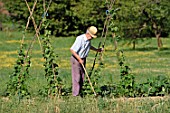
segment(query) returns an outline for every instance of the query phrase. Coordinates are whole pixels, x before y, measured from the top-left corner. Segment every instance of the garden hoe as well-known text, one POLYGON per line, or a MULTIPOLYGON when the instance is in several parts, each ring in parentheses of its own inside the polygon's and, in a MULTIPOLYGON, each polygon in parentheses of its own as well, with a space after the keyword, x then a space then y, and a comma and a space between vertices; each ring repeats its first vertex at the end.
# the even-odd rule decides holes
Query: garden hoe
POLYGON ((91 80, 90 82, 90 77, 89 77, 87 72, 83 64, 81 63, 82 66, 84 70, 89 82, 93 92, 94 92, 94 95, 97 96, 96 92, 95 91, 93 86, 92 85, 91 80))

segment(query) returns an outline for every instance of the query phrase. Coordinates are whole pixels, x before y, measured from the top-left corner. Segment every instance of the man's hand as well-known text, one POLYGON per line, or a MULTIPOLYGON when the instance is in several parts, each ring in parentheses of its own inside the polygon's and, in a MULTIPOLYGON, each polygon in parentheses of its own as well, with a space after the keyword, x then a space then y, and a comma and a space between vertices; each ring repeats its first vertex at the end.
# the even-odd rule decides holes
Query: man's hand
POLYGON ((83 64, 83 60, 81 59, 82 58, 78 59, 78 62, 81 64, 83 64))
POLYGON ((101 52, 105 49, 101 48, 98 48, 98 49, 92 46, 91 47, 90 49, 95 51, 97 52, 101 52))
POLYGON ((76 57, 76 59, 77 59, 79 63, 83 64, 83 61, 80 57, 74 50, 70 49, 70 50, 74 57, 76 57))
POLYGON ((99 48, 98 50, 97 48, 97 52, 103 52, 104 49, 103 48, 99 48))

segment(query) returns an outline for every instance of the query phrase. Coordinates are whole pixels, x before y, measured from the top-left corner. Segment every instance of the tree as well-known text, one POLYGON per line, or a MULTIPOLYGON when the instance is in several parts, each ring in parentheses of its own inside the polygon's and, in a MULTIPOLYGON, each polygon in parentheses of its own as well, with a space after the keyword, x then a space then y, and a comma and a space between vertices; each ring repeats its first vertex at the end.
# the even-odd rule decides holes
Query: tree
MULTIPOLYGON (((33 14, 37 24, 38 24, 43 16, 47 16, 46 18, 50 20, 49 30, 52 31, 52 35, 59 36, 68 36, 73 35, 75 36, 85 31, 89 25, 94 25, 98 27, 99 33, 103 29, 104 23, 106 16, 106 12, 107 8, 105 5, 105 0, 90 0, 92 1, 86 0, 53 0, 49 10, 48 14, 44 14, 44 9, 46 8, 49 1, 45 0, 37 0, 37 5, 33 14)), ((169 29, 168 23, 170 22, 169 9, 170 5, 168 0, 128 0, 130 1, 124 0, 116 0, 113 9, 120 8, 116 17, 117 23, 116 23, 120 28, 119 32, 123 35, 121 36, 127 39, 130 39, 133 44, 133 48, 135 48, 136 39, 141 36, 142 37, 151 37, 154 35, 158 37, 163 36, 167 36, 169 33, 170 27, 169 29)), ((26 23, 29 12, 26 6, 25 2, 21 2, 20 0, 3 0, 7 7, 9 11, 13 16, 12 17, 15 23, 19 23, 20 27, 26 23)), ((31 8, 34 2, 34 1, 30 0, 27 0, 31 8)), ((157 44, 161 47, 160 39, 161 38, 157 38, 159 43, 157 44)), ((44 29, 41 29, 41 33, 43 33, 44 29)))
POLYGON ((118 23, 121 29, 122 37, 128 39, 128 37, 133 44, 133 48, 135 48, 136 39, 142 37, 152 37, 155 35, 157 39, 158 44, 158 48, 159 50, 162 46, 161 36, 168 36, 170 28, 168 23, 170 23, 170 15, 169 17, 170 9, 170 5, 168 1, 169 0, 142 0, 144 1, 139 0, 131 1, 133 0, 128 1, 122 0, 117 3, 118 6, 120 6, 120 10, 118 13, 119 23, 118 23))
MULTIPOLYGON (((50 21, 49 30, 52 31, 52 35, 59 36, 65 36, 76 35, 85 31, 86 28, 91 24, 95 25, 101 29, 103 26, 103 21, 102 19, 104 18, 105 10, 102 10, 105 8, 103 4, 105 2, 97 0, 93 0, 89 2, 89 0, 79 1, 81 0, 57 0, 53 1, 47 14, 44 14, 44 9, 48 6, 43 4, 48 4, 48 0, 38 0, 37 3, 36 7, 34 11, 33 16, 35 19, 37 24, 38 24, 43 16, 47 16, 45 17, 50 21)), ((25 2, 21 2, 20 0, 11 1, 6 1, 4 0, 8 9, 11 13, 13 13, 12 19, 22 27, 26 22, 29 15, 29 12, 26 6, 25 2)), ((29 4, 31 8, 32 7, 34 2, 30 0, 26 0, 29 4)), ((44 29, 41 29, 41 33, 43 33, 44 29)), ((30 22, 30 26, 32 25, 30 22)))
POLYGON ((5 18, 7 18, 7 16, 10 16, 10 12, 9 14, 8 10, 6 10, 5 6, 4 8, 4 3, 0 1, 0 32, 2 30, 3 26, 2 25, 2 21, 5 21, 5 18))
POLYGON ((161 36, 165 35, 167 31, 170 27, 169 28, 170 20, 170 5, 168 0, 148 0, 149 4, 144 8, 143 13, 144 13, 147 20, 147 24, 148 26, 154 33, 157 39, 157 41, 158 49, 162 48, 163 45, 161 40, 161 36))
POLYGON ((104 3, 106 2, 102 0, 90 0, 92 1, 86 0, 82 0, 84 1, 81 1, 73 3, 73 7, 71 9, 73 13, 73 16, 78 18, 79 19, 78 24, 79 22, 79 26, 78 28, 82 29, 83 27, 83 30, 86 30, 87 27, 91 25, 94 25, 98 27, 100 31, 101 29, 102 31, 104 19, 106 17, 105 14, 106 9, 107 9, 104 3))
POLYGON ((119 2, 118 1, 117 6, 121 7, 120 8, 120 11, 118 11, 117 17, 119 21, 120 22, 117 22, 118 27, 119 25, 120 31, 121 36, 131 41, 129 42, 133 44, 133 49, 135 49, 137 40, 137 38, 140 38, 141 36, 141 32, 144 27, 145 22, 141 19, 141 13, 142 15, 141 8, 139 5, 140 1, 136 0, 135 1, 133 0, 127 1, 123 0, 119 2))

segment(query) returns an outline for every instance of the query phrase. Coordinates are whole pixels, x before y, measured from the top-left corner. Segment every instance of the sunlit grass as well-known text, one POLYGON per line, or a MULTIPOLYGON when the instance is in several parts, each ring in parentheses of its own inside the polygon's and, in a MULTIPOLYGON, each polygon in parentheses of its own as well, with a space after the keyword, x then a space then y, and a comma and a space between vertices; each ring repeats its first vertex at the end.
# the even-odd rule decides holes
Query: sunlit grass
POLYGON ((144 112, 153 113, 169 113, 170 98, 168 97, 157 97, 139 98, 133 99, 121 98, 117 99, 111 98, 113 99, 102 98, 98 98, 94 99, 93 97, 84 98, 84 99, 77 97, 77 98, 57 99, 44 99, 36 98, 24 100, 19 101, 16 97, 10 100, 7 98, 1 98, 0 101, 0 112, 4 112, 7 113, 24 111, 30 113, 47 113, 45 112, 54 113, 103 113, 146 113, 144 112), (11 109, 7 109, 5 108, 10 108, 11 109))

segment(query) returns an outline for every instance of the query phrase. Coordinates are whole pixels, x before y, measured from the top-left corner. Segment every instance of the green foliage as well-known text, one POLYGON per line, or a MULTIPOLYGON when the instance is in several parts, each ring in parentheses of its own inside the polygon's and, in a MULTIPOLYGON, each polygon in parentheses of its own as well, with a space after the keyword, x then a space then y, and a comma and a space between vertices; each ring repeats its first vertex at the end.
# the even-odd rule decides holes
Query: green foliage
POLYGON ((75 20, 77 24, 76 29, 77 31, 77 29, 81 30, 79 32, 85 31, 87 27, 91 26, 89 25, 94 25, 101 31, 103 27, 104 23, 104 20, 106 16, 105 13, 106 8, 105 3, 105 1, 101 0, 102 1, 98 0, 94 0, 88 1, 90 0, 85 0, 81 1, 81 0, 78 2, 72 2, 72 4, 71 11, 73 12, 74 22, 75 20))
POLYGON ((115 84, 111 83, 109 85, 105 85, 101 87, 101 96, 106 96, 113 97, 111 96, 118 97, 135 97, 135 86, 136 86, 135 82, 135 78, 133 74, 131 72, 130 74, 130 69, 128 65, 125 64, 125 58, 123 54, 123 51, 119 50, 117 53, 117 57, 119 62, 120 70, 120 76, 121 80, 120 80, 119 84, 115 84))
POLYGON ((161 75, 158 76, 153 78, 151 78, 147 79, 147 82, 145 83, 139 84, 136 88, 138 97, 139 96, 163 96, 169 93, 170 91, 170 79, 165 76, 161 75))
MULTIPOLYGON (((113 9, 109 9, 110 13, 117 8, 120 9, 117 13, 113 20, 116 20, 115 25, 119 27, 119 32, 123 38, 130 38, 133 43, 137 41, 136 38, 154 36, 154 32, 152 28, 153 26, 151 23, 151 16, 155 23, 156 22, 158 27, 162 29, 162 36, 168 36, 168 32, 170 28, 167 23, 169 23, 170 16, 169 15, 170 9, 169 0, 163 0, 159 1, 155 0, 128 0, 130 1, 122 0, 116 0, 113 9)), ((107 5, 111 4, 109 0, 106 2, 102 0, 90 0, 92 1, 86 0, 81 1, 79 0, 62 0, 58 1, 52 1, 52 3, 47 14, 46 14, 51 24, 48 29, 50 30, 52 35, 59 36, 64 36, 77 35, 80 33, 85 32, 86 28, 91 25, 94 25, 98 27, 99 31, 103 31, 102 30, 106 16, 107 5)), ((23 23, 26 23, 28 16, 30 15, 28 10, 24 1, 20 3, 20 0, 11 1, 7 1, 3 0, 5 3, 7 8, 12 16, 12 20, 17 23, 22 27, 23 23)), ((48 2, 43 0, 38 0, 33 15, 35 19, 37 24, 39 23, 44 14, 44 12, 48 5, 48 2)), ((28 0, 30 7, 32 8, 34 1, 28 0)), ((32 22, 31 21, 29 26, 32 26, 32 22)), ((34 29, 30 27, 30 31, 34 29)), ((45 31, 41 28, 41 32, 45 31)))
POLYGON ((169 94, 170 90, 170 80, 168 77, 161 75, 154 78, 151 78, 147 80, 147 82, 139 84, 138 85, 135 81, 135 78, 133 74, 129 72, 130 70, 129 66, 125 65, 125 59, 123 53, 123 51, 118 51, 117 54, 120 67, 120 75, 121 79, 119 84, 112 84, 101 86, 100 90, 101 90, 100 96, 106 96, 113 97, 111 96, 118 97, 131 97, 156 96, 163 96, 167 94, 169 94))
MULTIPOLYGON (((46 14, 48 19, 49 19, 50 24, 48 28, 51 32, 51 35, 60 36, 64 36, 77 35, 80 33, 85 32, 86 28, 91 25, 95 25, 96 26, 101 30, 103 26, 103 22, 105 11, 104 1, 93 0, 89 2, 88 0, 81 1, 77 0, 61 0, 59 1, 52 1, 52 3, 47 14, 46 14)), ((28 18, 30 14, 26 5, 24 1, 17 0, 15 1, 4 1, 9 11, 12 15, 12 20, 14 20, 16 24, 17 22, 21 28, 23 27, 24 23, 26 23, 28 18)), ((47 0, 44 4, 44 0, 38 0, 34 11, 33 16, 37 24, 39 23, 41 19, 44 15, 44 11, 48 4, 47 0)), ((30 6, 31 9, 34 3, 34 2, 30 0, 26 0, 30 6)), ((32 26, 33 24, 30 20, 30 30, 34 30, 32 26)), ((41 29, 41 33, 43 33, 45 29, 41 29)))
POLYGON ((22 98, 26 96, 28 96, 31 94, 28 91, 26 83, 26 81, 29 76, 29 68, 31 63, 30 58, 29 56, 26 57, 24 52, 24 48, 22 44, 21 47, 18 53, 18 58, 14 67, 14 71, 13 74, 10 75, 10 79, 8 83, 7 82, 6 96, 13 96, 15 95, 19 97, 20 98, 22 98))
POLYGON ((146 30, 151 31, 151 34, 152 32, 153 36, 156 36, 158 34, 160 34, 162 38, 163 37, 168 36, 168 34, 167 30, 170 28, 168 24, 169 24, 170 20, 169 14, 170 10, 170 5, 168 0, 164 0, 158 1, 155 0, 151 1, 152 0, 147 0, 143 3, 147 3, 146 2, 149 4, 144 5, 143 11, 142 15, 143 15, 142 17, 146 24, 146 28, 145 32, 147 32, 146 30))
POLYGON ((125 96, 134 97, 134 92, 135 82, 135 78, 133 74, 129 72, 130 70, 129 66, 125 64, 125 59, 123 53, 123 51, 118 51, 117 56, 119 61, 120 69, 120 75, 121 79, 120 83, 121 87, 121 92, 123 96, 125 96))
MULTIPOLYGON (((101 92, 99 84, 99 79, 102 77, 100 76, 103 68, 104 68, 104 64, 101 62, 100 61, 99 65, 92 74, 93 75, 89 76, 92 83, 92 87, 93 86, 96 93, 98 94, 102 93, 101 92)), ((92 95, 93 93, 93 91, 92 90, 89 82, 88 79, 85 79, 85 82, 84 82, 82 95, 84 96, 88 95, 92 95)))
MULTIPOLYGON (((51 31, 47 30, 43 31, 45 32, 45 37, 43 37, 43 56, 45 60, 44 66, 45 68, 45 76, 47 80, 47 87, 40 91, 41 94, 43 95, 52 97, 59 96, 63 93, 61 92, 62 88, 62 80, 59 75, 58 72, 58 64, 56 63, 56 59, 57 55, 55 54, 52 46, 50 41, 50 37, 51 31)), ((42 25, 46 30, 49 25, 48 19, 44 18, 44 24, 42 25)))

